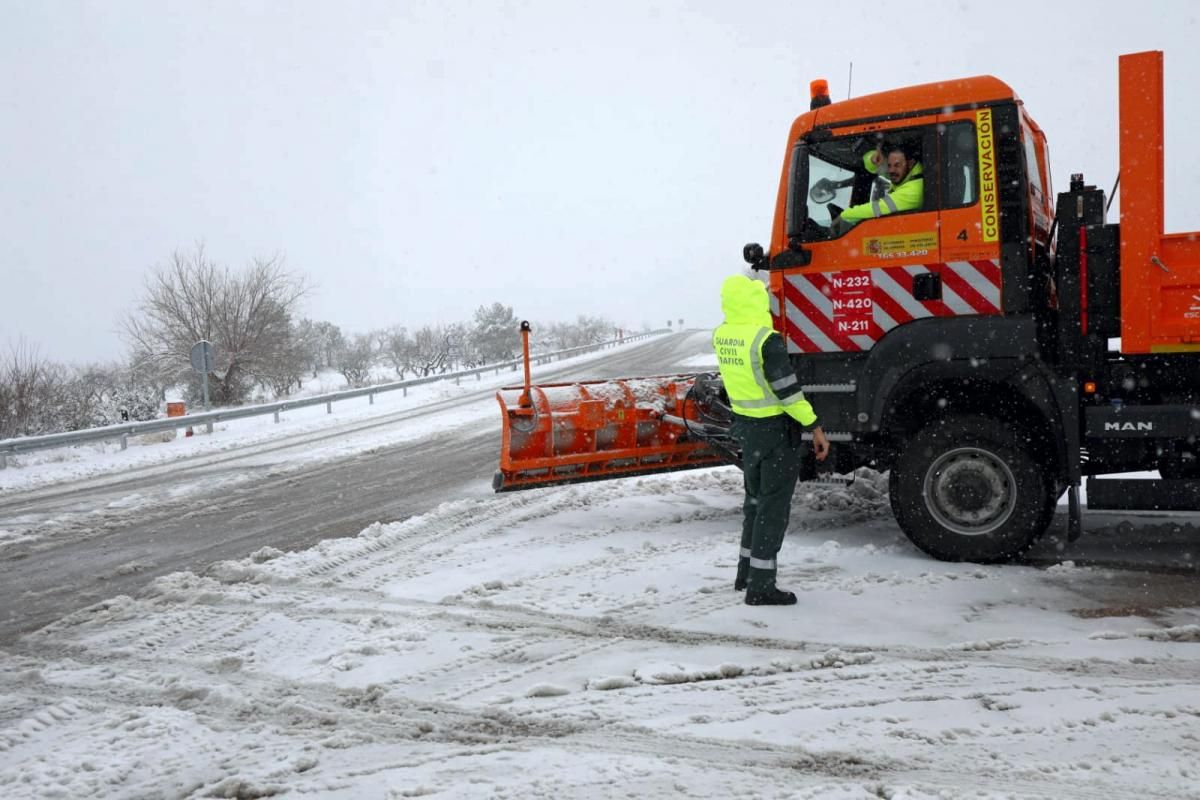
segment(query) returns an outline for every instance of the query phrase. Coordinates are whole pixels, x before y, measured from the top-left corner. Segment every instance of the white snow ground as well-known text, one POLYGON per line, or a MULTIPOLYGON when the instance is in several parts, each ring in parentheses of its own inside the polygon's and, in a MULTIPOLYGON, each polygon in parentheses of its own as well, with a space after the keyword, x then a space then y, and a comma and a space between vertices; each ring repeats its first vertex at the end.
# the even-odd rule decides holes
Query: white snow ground
POLYGON ((780 584, 797 591, 801 602, 792 608, 748 608, 731 588, 741 494, 739 471, 724 468, 492 496, 480 492, 425 514, 291 554, 265 549, 246 559, 161 578, 139 597, 115 597, 27 636, 0 660, 0 797, 48 797, 752 797, 919 800, 930 798, 1200 798, 1200 613, 1192 605, 1149 609, 1123 604, 1120 574, 1064 563, 1047 569, 939 563, 914 551, 890 519, 883 477, 864 471, 849 488, 801 487, 781 559, 780 584))

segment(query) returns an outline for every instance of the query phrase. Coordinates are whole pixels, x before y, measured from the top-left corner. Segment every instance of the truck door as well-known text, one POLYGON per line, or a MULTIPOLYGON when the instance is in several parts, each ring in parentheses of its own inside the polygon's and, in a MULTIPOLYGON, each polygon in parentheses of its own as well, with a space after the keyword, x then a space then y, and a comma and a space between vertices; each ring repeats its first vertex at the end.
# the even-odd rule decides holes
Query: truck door
POLYGON ((945 307, 933 309, 938 316, 1001 313, 1000 214, 995 132, 991 108, 983 108, 939 116, 939 145, 940 153, 939 208, 942 263, 934 267, 940 279, 940 300, 945 307))

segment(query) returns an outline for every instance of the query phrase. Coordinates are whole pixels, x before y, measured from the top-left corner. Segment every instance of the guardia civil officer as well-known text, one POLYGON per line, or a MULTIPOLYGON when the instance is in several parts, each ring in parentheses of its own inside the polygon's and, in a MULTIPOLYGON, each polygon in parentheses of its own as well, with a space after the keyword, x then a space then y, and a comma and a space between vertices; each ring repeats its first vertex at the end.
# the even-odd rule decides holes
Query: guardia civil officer
POLYGON ((812 431, 815 458, 823 461, 830 451, 828 442, 790 364, 783 338, 774 331, 765 285, 740 274, 727 278, 720 289, 725 322, 714 331, 713 340, 721 375, 734 413, 731 433, 741 446, 745 490, 743 527, 735 590, 747 589, 745 601, 748 605, 788 605, 796 603, 796 595, 776 587, 776 558, 788 526, 791 500, 799 474, 803 431, 812 431))

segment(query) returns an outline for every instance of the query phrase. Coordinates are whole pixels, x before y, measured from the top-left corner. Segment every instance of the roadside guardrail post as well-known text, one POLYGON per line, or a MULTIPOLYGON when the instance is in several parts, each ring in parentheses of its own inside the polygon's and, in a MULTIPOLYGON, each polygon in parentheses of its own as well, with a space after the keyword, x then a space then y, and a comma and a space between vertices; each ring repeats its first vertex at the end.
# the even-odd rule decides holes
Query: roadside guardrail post
POLYGON ((326 406, 327 410, 327 414, 332 414, 332 401, 327 401, 326 406))
POLYGON ((120 451, 126 451, 128 444, 128 434, 122 434, 120 437, 120 451))
POLYGON ((375 396, 373 392, 368 394, 369 401, 369 405, 374 405, 375 400, 375 396))

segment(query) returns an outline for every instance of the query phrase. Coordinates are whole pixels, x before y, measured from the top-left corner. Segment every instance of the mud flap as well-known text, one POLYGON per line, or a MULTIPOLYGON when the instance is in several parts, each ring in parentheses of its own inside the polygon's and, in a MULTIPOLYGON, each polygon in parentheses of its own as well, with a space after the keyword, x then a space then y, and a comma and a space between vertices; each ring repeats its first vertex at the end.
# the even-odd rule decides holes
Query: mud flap
POLYGON ((1067 489, 1068 499, 1068 515, 1067 538, 1067 542, 1073 542, 1079 539, 1082 534, 1082 511, 1079 499, 1079 485, 1072 485, 1067 489))

